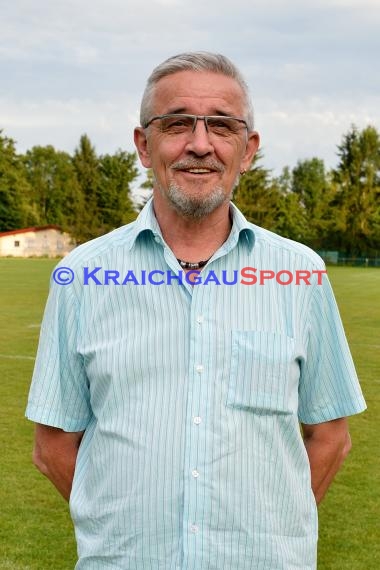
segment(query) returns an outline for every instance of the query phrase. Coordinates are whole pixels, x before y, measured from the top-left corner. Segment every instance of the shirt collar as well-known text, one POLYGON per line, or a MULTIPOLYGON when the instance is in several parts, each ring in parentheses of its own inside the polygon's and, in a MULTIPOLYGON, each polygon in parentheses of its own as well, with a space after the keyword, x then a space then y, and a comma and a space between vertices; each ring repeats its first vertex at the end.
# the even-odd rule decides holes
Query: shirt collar
POLYGON ((231 240, 231 248, 239 242, 243 242, 247 244, 249 251, 251 251, 254 245, 255 239, 255 235, 253 225, 249 223, 245 217, 239 209, 230 201, 230 213, 231 213, 233 222, 231 232, 227 242, 231 240))
POLYGON ((145 232, 151 232, 155 238, 158 236, 163 237, 158 223, 154 213, 153 204, 153 198, 150 198, 140 212, 138 216, 133 224, 133 228, 130 237, 129 250, 134 246, 135 242, 140 235, 145 232))
MULTIPOLYGON (((237 207, 231 201, 230 206, 230 211, 232 218, 232 228, 229 236, 225 244, 230 251, 239 241, 246 243, 250 252, 253 248, 255 239, 254 229, 237 207)), ((162 238, 162 234, 154 212, 153 203, 153 198, 150 198, 141 211, 135 221, 130 237, 129 249, 131 249, 139 236, 145 232, 151 232, 153 236, 162 238)))

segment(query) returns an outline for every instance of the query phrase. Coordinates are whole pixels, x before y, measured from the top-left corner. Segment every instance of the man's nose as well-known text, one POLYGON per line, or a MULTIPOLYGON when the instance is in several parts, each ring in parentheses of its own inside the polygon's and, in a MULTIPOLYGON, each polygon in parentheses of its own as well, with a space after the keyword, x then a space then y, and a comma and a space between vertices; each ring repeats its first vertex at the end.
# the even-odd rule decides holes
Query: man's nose
POLYGON ((186 146, 186 150, 198 156, 204 156, 214 151, 214 147, 211 141, 210 134, 207 130, 204 118, 196 121, 195 127, 191 134, 189 134, 189 138, 186 146))

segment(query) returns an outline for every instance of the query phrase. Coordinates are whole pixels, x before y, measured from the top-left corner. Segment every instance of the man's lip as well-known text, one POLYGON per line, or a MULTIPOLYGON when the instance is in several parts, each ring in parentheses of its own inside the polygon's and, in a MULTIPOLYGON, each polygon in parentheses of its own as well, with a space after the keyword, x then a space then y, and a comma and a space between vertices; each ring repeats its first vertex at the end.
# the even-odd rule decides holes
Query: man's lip
POLYGON ((180 172, 183 172, 191 174, 212 174, 218 171, 214 170, 216 169, 202 168, 187 168, 183 169, 179 169, 180 172))

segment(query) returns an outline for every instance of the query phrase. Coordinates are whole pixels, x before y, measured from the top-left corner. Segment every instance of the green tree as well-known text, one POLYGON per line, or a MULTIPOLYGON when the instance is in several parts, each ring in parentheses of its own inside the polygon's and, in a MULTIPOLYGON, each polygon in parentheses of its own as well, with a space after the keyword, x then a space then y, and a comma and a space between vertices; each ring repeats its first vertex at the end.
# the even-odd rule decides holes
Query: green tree
POLYGON ((0 132, 0 231, 7 231, 21 228, 34 223, 34 218, 31 211, 28 210, 26 198, 28 190, 28 186, 22 161, 16 153, 14 140, 5 136, 0 132))
POLYGON ((276 228, 278 216, 280 209, 281 196, 277 184, 273 181, 269 170, 265 169, 259 162, 262 158, 262 154, 259 150, 255 157, 250 170, 241 177, 237 188, 235 192, 233 201, 246 217, 250 221, 258 225, 266 228, 272 230, 276 228))
POLYGON ((297 196, 300 210, 302 210, 304 219, 302 241, 314 249, 319 249, 323 248, 332 229, 336 229, 341 226, 341 219, 340 212, 333 208, 334 192, 334 188, 325 169, 323 160, 315 158, 300 160, 292 171, 291 182, 291 191, 297 196))
POLYGON ((39 225, 52 224, 57 224, 67 231, 76 239, 80 238, 82 231, 82 222, 84 211, 83 196, 80 189, 71 157, 68 153, 56 150, 51 146, 35 146, 25 154, 24 160, 27 176, 31 189, 29 196, 30 204, 37 217, 39 225))
POLYGON ((290 192, 282 194, 279 200, 279 205, 275 227, 273 227, 273 231, 287 238, 304 243, 306 243, 307 223, 305 213, 300 203, 299 198, 295 193, 290 192))
POLYGON ((154 186, 154 177, 153 170, 149 167, 146 171, 146 178, 139 187, 137 209, 140 211, 152 195, 154 186))
POLYGON ((99 184, 97 202, 101 233, 104 233, 129 222, 133 221, 136 217, 137 213, 133 206, 130 194, 131 189, 130 185, 136 179, 138 172, 136 165, 136 154, 119 150, 113 155, 106 154, 100 157, 100 180, 99 184))
POLYGON ((100 190, 101 179, 100 162, 95 150, 88 136, 85 134, 81 136, 78 147, 75 150, 74 155, 72 160, 79 186, 83 196, 84 202, 84 207, 82 229, 79 239, 80 242, 86 241, 102 234, 102 226, 101 217, 98 206, 98 198, 100 190))
POLYGON ((341 209, 344 219, 344 225, 343 230, 337 241, 339 245, 349 256, 368 255, 380 249, 380 135, 372 125, 360 131, 353 125, 349 132, 344 135, 342 142, 338 147, 339 164, 334 173, 334 180, 337 186, 336 206, 341 209))
POLYGON ((292 190, 292 173, 289 167, 287 166, 283 168, 281 175, 273 179, 272 184, 276 186, 278 195, 278 206, 275 223, 271 229, 281 235, 290 239, 303 242, 305 238, 306 228, 306 221, 305 212, 298 196, 292 190))
POLYGON ((73 161, 77 179, 82 192, 85 205, 83 219, 81 241, 85 241, 101 235, 119 226, 134 220, 137 214, 133 207, 130 195, 130 185, 137 176, 136 159, 136 154, 119 150, 113 155, 108 154, 98 157, 96 151, 87 135, 82 135, 78 147, 74 152, 73 161))
POLYGON ((146 171, 146 178, 144 182, 140 185, 140 188, 147 190, 153 190, 154 184, 154 177, 153 170, 150 168, 149 167, 146 171))

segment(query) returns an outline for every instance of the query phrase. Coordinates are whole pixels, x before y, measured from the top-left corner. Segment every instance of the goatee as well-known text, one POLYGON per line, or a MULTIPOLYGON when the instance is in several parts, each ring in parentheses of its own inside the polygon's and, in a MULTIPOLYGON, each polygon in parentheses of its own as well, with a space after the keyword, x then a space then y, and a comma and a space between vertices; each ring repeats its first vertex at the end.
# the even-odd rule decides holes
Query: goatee
POLYGON ((224 189, 217 185, 210 194, 206 196, 192 196, 185 193, 182 188, 171 182, 166 192, 162 191, 169 201, 178 214, 188 219, 198 220, 208 216, 216 209, 224 203, 229 202, 232 197, 232 192, 226 196, 224 189))

